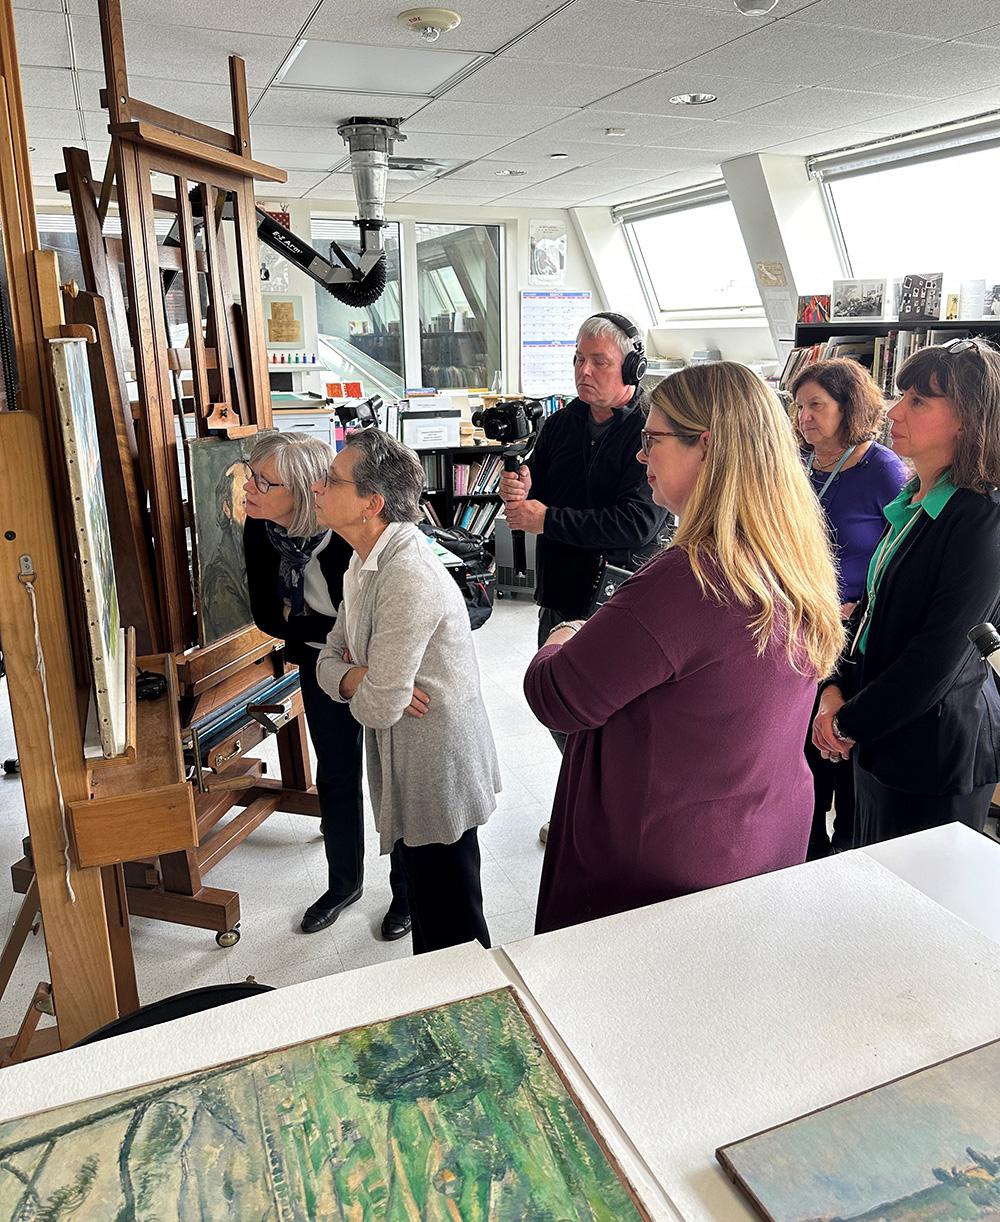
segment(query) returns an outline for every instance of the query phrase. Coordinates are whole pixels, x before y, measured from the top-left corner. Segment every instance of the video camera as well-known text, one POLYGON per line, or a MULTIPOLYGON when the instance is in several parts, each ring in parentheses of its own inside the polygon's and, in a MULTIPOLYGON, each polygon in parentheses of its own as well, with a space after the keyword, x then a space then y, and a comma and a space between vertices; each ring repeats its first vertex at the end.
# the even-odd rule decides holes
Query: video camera
POLYGON ((358 430, 370 427, 380 427, 380 421, 379 414, 383 405, 382 397, 376 394, 362 400, 354 400, 338 406, 335 410, 338 418, 345 429, 358 430))
POLYGON ((476 427, 481 427, 489 439, 500 442, 506 445, 527 441, 537 431, 543 412, 541 403, 535 400, 498 401, 495 405, 473 414, 472 421, 476 427))

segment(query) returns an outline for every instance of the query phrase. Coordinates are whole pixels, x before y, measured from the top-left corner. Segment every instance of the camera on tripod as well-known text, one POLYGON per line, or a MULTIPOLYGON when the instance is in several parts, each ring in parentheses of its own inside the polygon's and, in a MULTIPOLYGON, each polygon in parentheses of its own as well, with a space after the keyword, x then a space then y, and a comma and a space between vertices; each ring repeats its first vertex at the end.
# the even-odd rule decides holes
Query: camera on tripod
POLYGON ((476 427, 481 427, 489 439, 507 445, 527 441, 537 429, 544 410, 538 400, 510 400, 497 403, 473 414, 472 421, 476 427))
POLYGON ((380 395, 375 394, 363 400, 353 400, 340 405, 335 409, 337 417, 345 429, 358 430, 370 427, 379 427, 380 422, 379 414, 384 403, 380 395))

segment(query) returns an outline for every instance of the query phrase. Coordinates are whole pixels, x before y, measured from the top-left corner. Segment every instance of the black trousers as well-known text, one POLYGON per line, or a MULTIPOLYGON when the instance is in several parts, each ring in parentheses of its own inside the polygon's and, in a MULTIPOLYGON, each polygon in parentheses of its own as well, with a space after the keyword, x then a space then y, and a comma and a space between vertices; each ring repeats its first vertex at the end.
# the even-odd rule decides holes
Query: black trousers
POLYGON ((805 748, 805 757, 813 777, 814 791, 813 818, 806 860, 813 860, 853 848, 855 839, 855 799, 853 766, 851 761, 835 763, 823 759, 811 739, 812 722, 818 706, 818 697, 810 719, 805 748), (832 803, 836 806, 832 840, 827 830, 827 817, 832 803))
POLYGON ((982 833, 986 821, 995 784, 991 783, 961 795, 927 795, 907 793, 884 785, 855 763, 854 768, 856 800, 857 848, 957 821, 982 833))
POLYGON ((466 831, 454 844, 431 844, 414 847, 398 840, 392 853, 400 853, 406 873, 412 925, 413 954, 420 954, 476 940, 488 949, 492 945, 483 912, 478 837, 478 829, 474 827, 466 831))
MULTIPOLYGON (((299 664, 300 685, 306 720, 317 758, 316 783, 321 813, 321 827, 328 867, 328 890, 323 906, 328 906, 362 889, 364 877, 364 818, 362 788, 363 728, 353 717, 348 704, 334 701, 320 687, 316 678, 317 651, 310 651, 309 658, 299 664)), ((406 877, 398 852, 394 849, 390 861, 391 910, 399 916, 408 913, 406 877)))

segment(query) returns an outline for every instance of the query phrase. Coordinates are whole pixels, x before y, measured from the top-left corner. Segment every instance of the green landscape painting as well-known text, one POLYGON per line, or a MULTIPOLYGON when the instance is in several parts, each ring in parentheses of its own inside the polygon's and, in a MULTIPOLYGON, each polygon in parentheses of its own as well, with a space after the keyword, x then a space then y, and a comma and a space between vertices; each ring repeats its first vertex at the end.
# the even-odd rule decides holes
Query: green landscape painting
POLYGON ((565 1085, 511 990, 505 989, 151 1085, 0 1124, 0 1218, 53 1222, 57 1219, 146 1220, 351 1220, 501 1222, 627 1221, 648 1218, 565 1085))
POLYGON ((721 1149, 716 1154, 766 1219, 782 1222, 1000 1222, 1000 1041, 996 1041, 721 1149))

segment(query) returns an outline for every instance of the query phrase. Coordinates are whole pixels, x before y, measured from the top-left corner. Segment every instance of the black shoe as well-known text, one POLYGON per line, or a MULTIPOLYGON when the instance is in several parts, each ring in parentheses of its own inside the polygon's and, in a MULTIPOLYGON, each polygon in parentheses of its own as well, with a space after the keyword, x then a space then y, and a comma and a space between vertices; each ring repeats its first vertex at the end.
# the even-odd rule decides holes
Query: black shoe
POLYGON ((300 928, 305 933, 313 933, 325 929, 334 923, 343 910, 360 899, 363 893, 363 889, 359 888, 356 892, 336 902, 331 906, 322 905, 318 903, 311 906, 307 909, 303 917, 300 928))
POLYGON ((411 932, 411 918, 410 914, 400 915, 390 909, 383 919, 381 926, 381 936, 383 940, 390 941, 398 940, 411 932))

